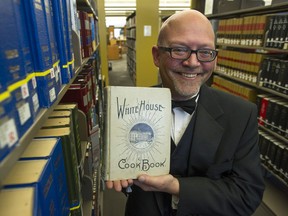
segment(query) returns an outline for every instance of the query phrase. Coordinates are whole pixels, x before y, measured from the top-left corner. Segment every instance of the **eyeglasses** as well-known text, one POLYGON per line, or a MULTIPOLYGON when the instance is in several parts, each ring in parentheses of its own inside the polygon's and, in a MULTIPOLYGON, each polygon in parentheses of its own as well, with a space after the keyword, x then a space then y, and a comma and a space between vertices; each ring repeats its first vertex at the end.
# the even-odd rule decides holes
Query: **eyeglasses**
POLYGON ((216 56, 217 56, 218 52, 217 50, 209 49, 202 49, 192 50, 186 47, 176 47, 172 48, 168 47, 164 47, 158 46, 158 48, 169 52, 171 57, 174 59, 181 60, 185 60, 189 59, 192 53, 195 53, 198 61, 201 62, 210 62, 214 60, 215 60, 216 56))

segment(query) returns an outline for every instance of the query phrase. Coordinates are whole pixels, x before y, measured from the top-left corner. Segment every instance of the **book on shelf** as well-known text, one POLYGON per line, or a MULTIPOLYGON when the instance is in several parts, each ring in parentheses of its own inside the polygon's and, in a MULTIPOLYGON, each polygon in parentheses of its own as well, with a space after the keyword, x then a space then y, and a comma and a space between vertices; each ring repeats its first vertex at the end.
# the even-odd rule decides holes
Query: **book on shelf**
POLYGON ((3 188, 24 188, 33 186, 37 190, 37 194, 36 198, 40 205, 40 211, 41 211, 40 215, 54 215, 57 211, 57 206, 59 201, 57 196, 57 192, 55 186, 55 182, 53 178, 51 161, 48 159, 39 159, 35 160, 28 160, 24 161, 18 160, 13 166, 3 181, 3 188))
POLYGON ((45 159, 49 159, 52 164, 52 172, 56 190, 57 191, 56 195, 58 198, 59 203, 56 203, 58 209, 56 211, 61 215, 69 215, 69 209, 68 192, 66 176, 63 155, 61 140, 60 138, 45 138, 43 139, 33 139, 23 153, 20 158, 20 160, 32 160, 45 159))
POLYGON ((64 16, 64 20, 63 25, 64 23, 64 28, 66 31, 66 43, 68 58, 68 65, 71 77, 74 77, 75 75, 74 54, 73 50, 72 31, 72 26, 71 15, 70 4, 72 4, 72 1, 68 0, 62 0, 63 12, 64 16))
POLYGON ((170 167, 170 139, 171 117, 171 94, 169 89, 165 88, 128 87, 113 86, 109 86, 105 88, 105 120, 104 151, 104 167, 103 171, 105 180, 130 179, 134 179, 141 174, 156 175, 168 174, 170 167))
POLYGON ((30 187, 3 189, 1 189, 0 194, 0 209, 1 215, 20 215, 18 214, 25 215, 41 215, 41 206, 40 206, 38 201, 37 200, 37 189, 34 187, 30 186, 30 187), (17 200, 17 205, 15 205, 15 200, 17 200))
POLYGON ((77 157, 78 164, 80 164, 80 163, 82 159, 82 154, 81 143, 78 126, 78 113, 75 107, 72 109, 55 110, 51 113, 46 121, 42 127, 46 127, 47 129, 48 125, 51 129, 51 126, 55 128, 58 127, 68 127, 70 128, 73 135, 77 157))
POLYGON ((62 147, 64 158, 64 162, 67 179, 68 195, 69 200, 70 208, 78 208, 80 205, 80 181, 77 161, 77 157, 75 147, 74 141, 73 132, 70 127, 65 127, 61 128, 54 128, 40 129, 36 135, 35 134, 35 138, 49 138, 54 137, 61 138, 62 147))
POLYGON ((65 20, 64 13, 64 9, 62 0, 58 1, 59 0, 52 0, 53 18, 55 30, 55 37, 58 47, 60 63, 62 83, 64 84, 69 83, 70 79, 72 78, 69 70, 68 63, 68 50, 66 42, 67 34, 64 24, 64 18, 65 20))

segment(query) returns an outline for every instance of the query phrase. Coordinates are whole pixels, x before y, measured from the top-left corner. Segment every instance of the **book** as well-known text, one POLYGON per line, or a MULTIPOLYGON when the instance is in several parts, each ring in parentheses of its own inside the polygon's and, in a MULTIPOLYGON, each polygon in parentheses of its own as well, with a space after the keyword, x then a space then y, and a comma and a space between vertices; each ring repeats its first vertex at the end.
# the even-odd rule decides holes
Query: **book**
POLYGON ((1 109, 0 116, 0 162, 4 159, 15 146, 17 146, 19 139, 19 129, 17 126, 15 117, 17 114, 16 112, 14 99, 9 95, 11 94, 7 94, 7 97, 1 97, 1 93, 0 96, 0 111, 1 109))
POLYGON ((43 125, 42 127, 48 128, 69 127, 71 131, 72 136, 74 139, 74 141, 77 157, 78 164, 79 166, 82 160, 82 155, 81 142, 78 127, 78 123, 74 118, 78 119, 77 118, 73 116, 77 113, 73 113, 72 110, 54 110, 49 116, 49 117, 43 125))
POLYGON ((68 127, 64 127, 62 128, 58 128, 40 129, 36 135, 35 134, 35 138, 61 137, 62 148, 64 157, 64 162, 66 174, 67 178, 66 177, 68 189, 68 196, 70 208, 80 208, 80 181, 77 162, 77 158, 74 141, 74 137, 73 136, 70 128, 68 127))
POLYGON ((41 159, 37 160, 17 161, 11 169, 10 171, 3 181, 3 188, 18 188, 29 187, 33 186, 37 189, 36 202, 39 202, 41 211, 40 215, 56 215, 56 202, 58 202, 54 179, 53 178, 51 161, 48 159, 41 159))
MULTIPOLYGON (((78 106, 76 103, 73 103, 69 104, 58 104, 54 109, 54 111, 68 111, 70 112, 66 114, 68 114, 67 117, 70 117, 70 115, 69 113, 71 113, 71 118, 72 122, 74 135, 75 139, 76 148, 78 161, 79 164, 82 159, 82 155, 81 142, 80 132, 79 129, 78 110, 78 106)), ((83 137, 82 141, 87 139, 87 136, 85 136, 85 139, 83 137)))
POLYGON ((63 84, 69 83, 70 79, 72 78, 69 70, 68 61, 68 50, 66 42, 66 32, 64 24, 64 16, 63 1, 53 0, 51 1, 52 5, 53 18, 55 30, 55 39, 57 43, 58 47, 60 61, 61 73, 61 79, 63 84))
POLYGON ((0 1, 0 10, 2 17, 0 23, 2 29, 0 36, 0 40, 6 42, 0 44, 0 63, 2 74, 1 72, 1 77, 4 73, 6 77, 5 83, 6 82, 7 87, 10 85, 22 80, 26 78, 26 71, 24 68, 23 54, 22 49, 23 47, 21 43, 21 39, 20 35, 23 33, 18 30, 17 16, 15 16, 15 12, 17 12, 15 8, 17 7, 15 2, 11 0, 5 1, 0 1))
POLYGON ((32 216, 41 215, 41 208, 39 204, 39 202, 37 202, 37 188, 33 187, 22 187, 24 188, 3 189, 1 189, 0 194, 0 209, 1 215, 30 215, 32 216), (15 200, 17 200, 17 205, 15 205, 15 200))
POLYGON ((156 175, 168 174, 170 167, 170 142, 171 120, 171 94, 169 89, 165 88, 128 87, 113 86, 105 87, 105 121, 104 146, 104 167, 103 171, 105 180, 134 179, 141 174, 156 175))
POLYGON ((43 139, 33 139, 23 153, 20 158, 20 160, 29 160, 46 159, 50 159, 52 166, 52 172, 56 190, 57 191, 56 195, 58 198, 58 202, 55 202, 56 206, 56 212, 60 215, 68 215, 69 213, 68 190, 66 180, 66 176, 63 157, 61 140, 58 138, 45 138, 43 139))
POLYGON ((72 27, 71 14, 70 7, 71 1, 69 0, 60 0, 62 1, 64 22, 63 22, 66 33, 65 32, 66 38, 65 43, 66 43, 68 58, 68 64, 69 70, 71 77, 73 77, 75 76, 74 55, 73 49, 72 32, 72 27))

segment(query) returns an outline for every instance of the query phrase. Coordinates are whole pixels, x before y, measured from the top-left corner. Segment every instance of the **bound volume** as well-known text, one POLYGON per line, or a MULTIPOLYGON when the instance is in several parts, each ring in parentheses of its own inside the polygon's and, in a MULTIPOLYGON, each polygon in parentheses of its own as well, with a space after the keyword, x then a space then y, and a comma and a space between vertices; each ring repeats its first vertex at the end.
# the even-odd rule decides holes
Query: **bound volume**
POLYGON ((113 86, 109 86, 105 88, 105 103, 106 107, 105 120, 104 165, 104 174, 105 180, 134 179, 141 174, 156 175, 168 174, 170 166, 170 145, 171 111, 171 94, 169 89, 165 88, 128 87, 113 86))

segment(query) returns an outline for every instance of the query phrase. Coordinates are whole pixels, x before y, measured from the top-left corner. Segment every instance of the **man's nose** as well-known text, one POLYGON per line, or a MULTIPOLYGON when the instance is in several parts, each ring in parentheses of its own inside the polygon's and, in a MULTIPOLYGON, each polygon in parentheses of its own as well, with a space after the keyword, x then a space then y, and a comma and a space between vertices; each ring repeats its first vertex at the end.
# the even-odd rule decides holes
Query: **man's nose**
POLYGON ((196 53, 191 53, 190 57, 184 61, 183 60, 183 64, 187 65, 191 65, 196 66, 194 65, 199 65, 200 63, 197 58, 196 53))

